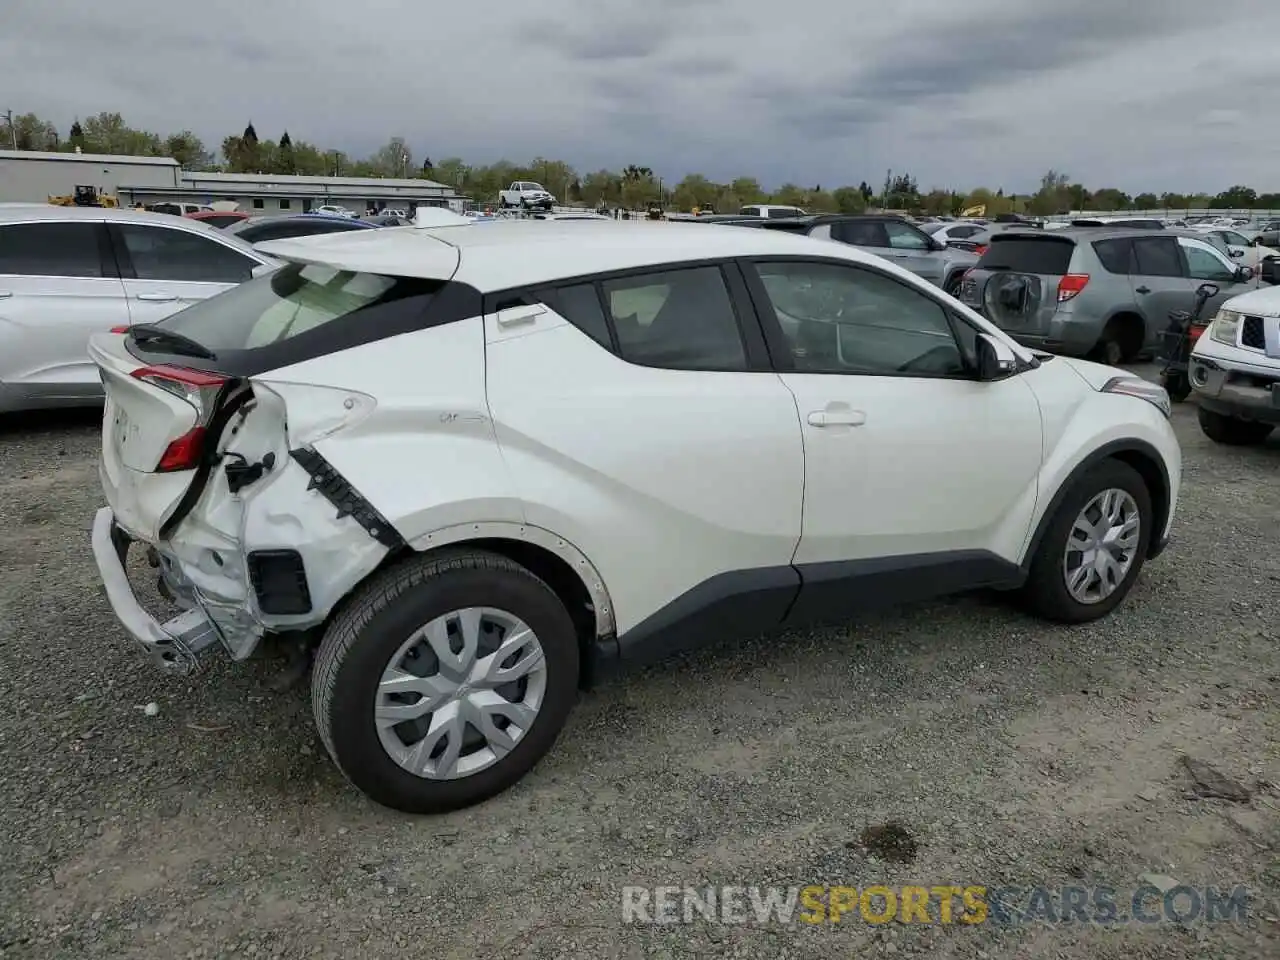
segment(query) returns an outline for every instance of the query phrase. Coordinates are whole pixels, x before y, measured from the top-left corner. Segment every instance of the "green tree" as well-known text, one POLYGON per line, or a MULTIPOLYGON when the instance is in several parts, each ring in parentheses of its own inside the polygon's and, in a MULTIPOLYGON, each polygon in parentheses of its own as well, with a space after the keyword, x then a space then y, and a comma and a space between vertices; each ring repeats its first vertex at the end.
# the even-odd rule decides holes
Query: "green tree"
POLYGON ((24 151, 53 151, 59 148, 59 136, 56 126, 32 113, 27 113, 12 117, 12 122, 0 121, 0 149, 16 149, 24 151))
POLYGON ((687 211, 697 207, 714 206, 724 185, 713 183, 701 174, 690 174, 678 183, 672 193, 672 202, 678 209, 687 211))
POLYGON ((867 203, 867 199, 861 187, 842 186, 836 189, 832 194, 837 212, 844 214, 859 214, 865 211, 867 203))
POLYGON ((1102 212, 1121 211, 1130 209, 1132 205, 1131 197, 1117 188, 1102 188, 1093 192, 1090 205, 1095 209, 1102 212))
POLYGON ((807 200, 807 192, 793 183, 785 183, 772 193, 770 197, 770 202, 781 205, 796 206, 803 206, 807 200))
MULTIPOLYGON (((737 199, 736 209, 745 204, 751 204, 765 202, 767 195, 758 180, 752 177, 737 177, 724 188, 737 199)), ((719 205, 715 209, 720 210, 719 205)))
POLYGON ((368 161, 371 173, 375 176, 394 178, 404 178, 408 176, 412 164, 412 151, 403 137, 394 136, 384 146, 378 149, 368 161))
POLYGON ((1255 190, 1249 187, 1241 185, 1235 185, 1215 196, 1211 203, 1212 208, 1221 209, 1253 208, 1257 200, 1257 194, 1255 190))
POLYGON ((1027 201, 1027 209, 1032 215, 1047 216, 1068 212, 1071 207, 1071 200, 1069 178, 1066 174, 1051 169, 1042 176, 1039 190, 1027 201))
POLYGON ((163 145, 163 153, 179 162, 184 169, 202 169, 208 166, 212 159, 206 150, 202 141, 189 130, 184 130, 178 133, 172 134, 165 138, 163 145))

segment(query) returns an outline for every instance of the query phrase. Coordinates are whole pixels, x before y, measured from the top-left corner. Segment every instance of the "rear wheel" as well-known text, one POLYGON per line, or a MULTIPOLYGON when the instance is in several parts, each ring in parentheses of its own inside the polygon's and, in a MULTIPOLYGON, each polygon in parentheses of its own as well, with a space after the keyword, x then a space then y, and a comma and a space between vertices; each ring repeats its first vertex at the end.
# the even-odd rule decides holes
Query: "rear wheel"
POLYGON ((944 287, 944 292, 953 297, 958 298, 960 294, 963 277, 963 273, 956 273, 947 280, 944 287))
POLYGON ((1110 319, 1095 349, 1100 363, 1114 366, 1123 363, 1133 362, 1141 352, 1144 345, 1145 328, 1141 318, 1133 315, 1121 315, 1110 319))
POLYGON ((1198 411, 1198 419, 1203 433, 1216 443, 1235 446, 1248 446, 1262 444, 1275 428, 1271 424, 1242 420, 1207 410, 1202 407, 1198 411))
POLYGON ((1153 530, 1153 511, 1149 492, 1140 473, 1118 460, 1105 460, 1082 476, 1064 497, 1039 544, 1021 597, 1031 612, 1059 622, 1078 623, 1100 619, 1118 606, 1132 587, 1143 564, 1153 530))
POLYGON ((377 802, 408 813, 435 813, 468 806, 501 792, 519 780, 553 745, 577 696, 579 656, 574 625, 560 600, 542 580, 506 558, 480 551, 459 551, 411 558, 372 580, 334 621, 322 641, 313 676, 313 712, 321 737, 334 761, 352 783, 377 802))

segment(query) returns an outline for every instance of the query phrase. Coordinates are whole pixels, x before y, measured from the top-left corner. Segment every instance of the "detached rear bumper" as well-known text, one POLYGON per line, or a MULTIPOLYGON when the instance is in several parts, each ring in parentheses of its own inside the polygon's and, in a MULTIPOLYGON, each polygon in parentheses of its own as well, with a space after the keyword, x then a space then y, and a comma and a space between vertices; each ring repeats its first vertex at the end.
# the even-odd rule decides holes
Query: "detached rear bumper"
POLYGON ((188 675, 198 668, 200 655, 219 640, 216 629, 206 614, 197 605, 162 624, 148 613, 138 601, 129 580, 125 565, 132 540, 118 527, 110 507, 104 507, 95 514, 92 531, 92 549, 109 602, 119 622, 161 670, 178 675, 188 675))

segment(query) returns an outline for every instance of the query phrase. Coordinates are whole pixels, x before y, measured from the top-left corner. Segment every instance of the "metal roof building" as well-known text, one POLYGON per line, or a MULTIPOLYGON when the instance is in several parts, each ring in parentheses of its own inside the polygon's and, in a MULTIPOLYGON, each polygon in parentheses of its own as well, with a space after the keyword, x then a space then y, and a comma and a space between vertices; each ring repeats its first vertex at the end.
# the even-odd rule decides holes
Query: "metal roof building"
POLYGON ((77 185, 91 185, 101 193, 115 195, 123 184, 142 185, 151 188, 175 188, 180 182, 181 168, 176 160, 169 158, 143 157, 80 153, 0 150, 0 202, 45 202, 50 195, 58 196, 71 194, 77 185))
POLYGON ((457 199, 453 189, 443 184, 423 179, 369 178, 222 173, 183 171, 177 185, 164 187, 149 185, 121 185, 118 197, 122 205, 178 200, 223 206, 233 203, 241 211, 263 215, 297 213, 328 204, 337 204, 361 211, 386 207, 411 208, 421 205, 444 206, 457 199))

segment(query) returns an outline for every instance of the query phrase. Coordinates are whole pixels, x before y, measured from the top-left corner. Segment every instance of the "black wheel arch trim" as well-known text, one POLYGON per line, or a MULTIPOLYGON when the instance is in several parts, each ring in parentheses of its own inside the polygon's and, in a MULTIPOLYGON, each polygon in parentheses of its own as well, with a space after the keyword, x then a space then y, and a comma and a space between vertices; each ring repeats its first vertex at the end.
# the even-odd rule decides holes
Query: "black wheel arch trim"
MULTIPOLYGON (((1147 558, 1153 558, 1163 551, 1165 544, 1164 531, 1169 517, 1171 484, 1164 459, 1152 444, 1134 438, 1111 441, 1095 449, 1075 466, 1058 488, 1040 517, 1021 563, 1023 574, 1027 573, 1052 520, 1062 503, 1082 477, 1099 464, 1109 459, 1126 460, 1126 454, 1130 457, 1139 457, 1154 470, 1159 480, 1159 489, 1149 489, 1155 514, 1153 528, 1148 534, 1147 558)), ((1144 472, 1143 476, 1150 487, 1150 480, 1144 472)))

